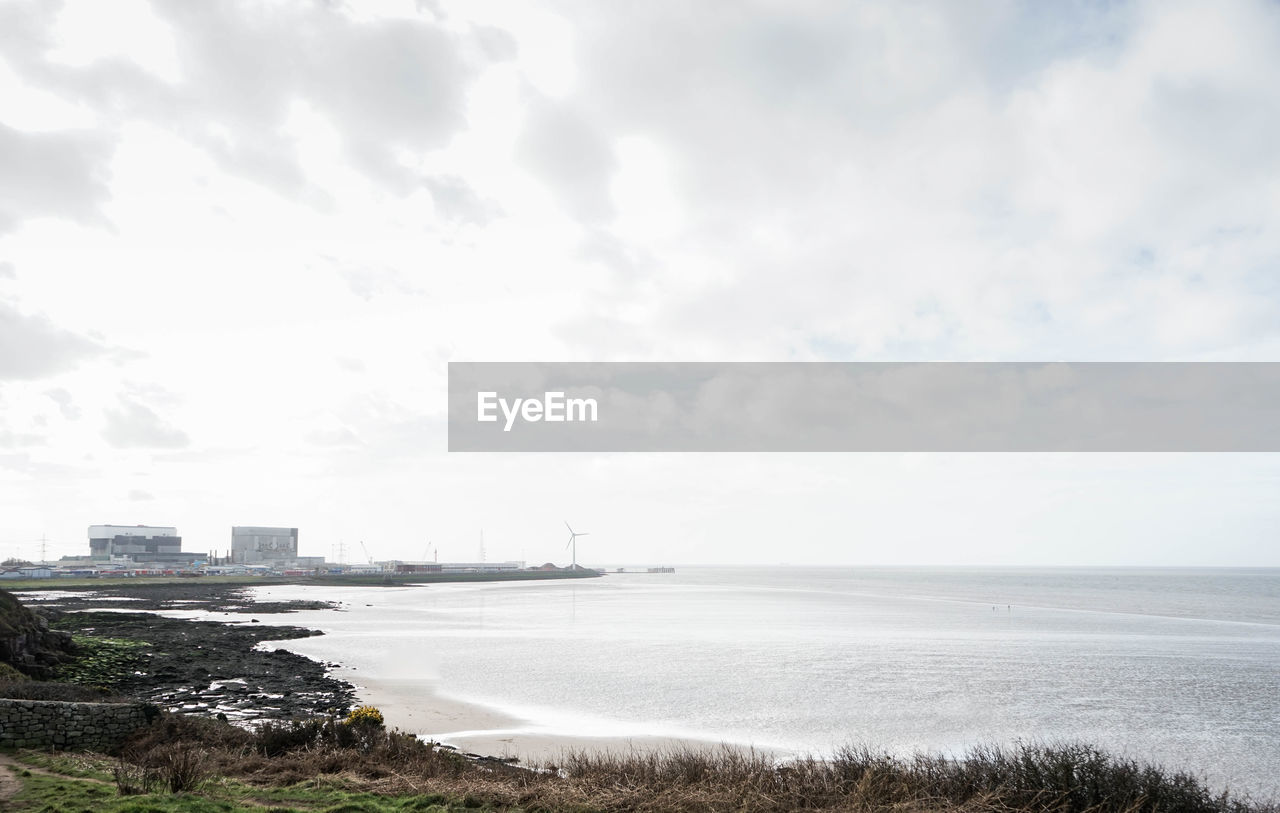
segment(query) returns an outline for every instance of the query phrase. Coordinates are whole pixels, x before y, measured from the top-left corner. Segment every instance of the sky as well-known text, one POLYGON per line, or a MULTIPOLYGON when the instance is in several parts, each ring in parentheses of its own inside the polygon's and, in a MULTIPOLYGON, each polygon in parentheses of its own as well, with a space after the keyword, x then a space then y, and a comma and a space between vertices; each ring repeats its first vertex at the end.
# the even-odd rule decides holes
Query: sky
POLYGON ((299 527, 301 554, 362 559, 504 560, 568 562, 566 520, 579 531, 582 564, 1145 565, 1280 566, 1280 459, 1271 454, 448 454, 445 430, 448 361, 1280 361, 1280 3, 1258 0, 1127 2, 525 2, 0 0, 0 556, 84 554, 89 524, 176 525, 188 550, 227 550, 233 524, 299 527))

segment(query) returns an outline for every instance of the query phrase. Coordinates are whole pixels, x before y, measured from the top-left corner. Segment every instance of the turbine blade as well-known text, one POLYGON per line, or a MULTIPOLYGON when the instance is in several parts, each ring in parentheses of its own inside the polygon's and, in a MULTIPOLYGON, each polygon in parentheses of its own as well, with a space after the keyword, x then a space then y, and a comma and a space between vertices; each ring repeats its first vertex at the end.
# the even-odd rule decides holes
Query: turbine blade
POLYGON ((573 529, 569 525, 566 520, 564 523, 571 534, 573 533, 573 529))

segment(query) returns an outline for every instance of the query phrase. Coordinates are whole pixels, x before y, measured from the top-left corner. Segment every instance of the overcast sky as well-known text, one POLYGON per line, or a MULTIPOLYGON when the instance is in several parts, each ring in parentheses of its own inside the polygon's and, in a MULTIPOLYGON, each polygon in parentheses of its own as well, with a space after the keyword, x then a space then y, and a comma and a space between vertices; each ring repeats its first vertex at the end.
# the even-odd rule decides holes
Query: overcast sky
POLYGON ((447 361, 1280 360, 1280 5, 1274 2, 581 2, 190 2, 186 0, 0 0, 0 556, 38 557, 42 534, 52 556, 87 552, 86 526, 101 523, 177 525, 189 550, 227 549, 232 525, 299 526, 302 554, 389 557, 476 560, 483 530, 487 558, 566 561, 564 519, 585 531, 578 559, 594 563, 752 563, 1280 565, 1280 460, 1274 455, 451 455, 444 451, 447 361))

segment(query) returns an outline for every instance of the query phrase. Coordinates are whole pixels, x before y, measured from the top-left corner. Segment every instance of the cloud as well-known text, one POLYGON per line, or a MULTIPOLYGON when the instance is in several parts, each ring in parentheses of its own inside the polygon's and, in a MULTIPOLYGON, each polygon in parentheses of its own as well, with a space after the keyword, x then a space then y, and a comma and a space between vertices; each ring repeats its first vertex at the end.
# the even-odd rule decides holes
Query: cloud
POLYGON ((128 499, 135 502, 144 501, 151 501, 155 499, 154 495, 147 491, 139 489, 131 489, 128 493, 128 499))
POLYGON ((324 447, 360 446, 360 438, 346 426, 328 426, 314 429, 306 435, 307 440, 314 445, 324 447))
POLYGON ((494 202, 483 199, 460 177, 455 175, 440 175, 424 178, 423 182, 429 191, 435 204, 437 214, 447 221, 458 223, 473 223, 480 226, 486 225, 500 214, 500 208, 494 202))
POLYGON ((612 149, 607 139, 585 115, 571 105, 535 95, 529 106, 517 150, 522 161, 556 192, 566 210, 580 220, 590 223, 611 218, 615 210, 609 192, 609 181, 616 164, 612 149))
POLYGON ((47 316, 25 314, 9 303, 0 300, 0 379, 35 379, 47 377, 71 369, 83 361, 102 355, 107 350, 103 345, 57 326, 47 316))
MULTIPOLYGON (((0 176, 5 180, 0 186, 0 233, 11 229, 21 220, 43 216, 63 217, 85 223, 102 221, 99 205, 109 196, 105 180, 105 162, 111 152, 111 139, 95 132, 28 133, 0 124, 0 176)), ((12 276, 12 266, 8 266, 8 275, 0 271, 0 276, 12 276)))
POLYGON ((413 282, 408 275, 394 268, 346 267, 339 267, 338 273, 352 293, 366 301, 372 300, 375 296, 382 295, 416 296, 424 294, 424 290, 413 282))
POLYGON ((0 427, 0 448, 4 448, 11 449, 43 445, 47 442, 47 438, 41 435, 37 435, 28 433, 16 433, 4 427, 0 427))
POLYGON ((149 407, 123 396, 119 398, 119 408, 109 408, 105 410, 106 424, 102 434, 110 445, 117 448, 149 448, 174 449, 189 446, 190 440, 185 432, 171 425, 149 407))
MULTIPOLYGON (((571 316, 562 327, 578 353, 589 357, 599 336, 594 315, 611 311, 653 314, 639 329, 656 357, 811 358, 1001 358, 1164 358, 1265 342, 1280 332, 1280 292, 1267 280, 1280 244, 1273 202, 1280 155, 1265 138, 1280 125, 1280 88, 1264 79, 1280 71, 1280 6, 1241 0, 1210 8, 1191 2, 1056 6, 1053 13, 1012 4, 986 3, 976 12, 944 3, 819 4, 799 9, 751 5, 687 15, 660 4, 583 11, 575 16, 580 86, 551 112, 534 104, 529 128, 550 133, 548 144, 573 142, 570 111, 590 111, 591 156, 640 133, 664 155, 686 215, 672 240, 629 239, 657 258, 641 290, 615 278, 593 290, 592 312, 571 316)), ((574 203, 568 208, 591 226, 604 206, 592 203, 589 182, 574 190, 571 151, 545 146, 547 174, 574 203)))
POLYGON ((76 420, 82 415, 82 411, 74 402, 71 393, 67 390, 63 388, 54 388, 44 393, 57 404, 63 417, 69 420, 76 420))
POLYGON ((3 262, 0 262, 0 278, 16 279, 16 271, 13 264, 4 260, 3 262))
MULTIPOLYGON (((334 130, 347 160, 380 185, 403 195, 441 183, 412 166, 423 154, 442 148, 465 127, 465 90, 487 65, 511 57, 510 38, 498 29, 447 25, 424 15, 417 18, 354 20, 335 5, 314 2, 198 4, 157 0, 151 5, 159 21, 172 33, 180 81, 168 81, 123 58, 101 58, 80 66, 52 62, 46 54, 55 38, 56 16, 34 4, 20 4, 0 17, 11 29, 0 41, 18 72, 34 85, 100 111, 111 129, 127 121, 145 121, 173 132, 209 153, 226 170, 302 199, 321 201, 330 193, 316 188, 298 158, 299 134, 290 132, 290 117, 297 104, 305 105, 334 130)), ((449 181, 455 199, 463 180, 449 181)), ((106 30, 103 37, 124 35, 106 30)))
POLYGON ((355 357, 344 356, 336 359, 336 362, 341 369, 349 373, 358 374, 366 372, 367 366, 363 360, 355 357))

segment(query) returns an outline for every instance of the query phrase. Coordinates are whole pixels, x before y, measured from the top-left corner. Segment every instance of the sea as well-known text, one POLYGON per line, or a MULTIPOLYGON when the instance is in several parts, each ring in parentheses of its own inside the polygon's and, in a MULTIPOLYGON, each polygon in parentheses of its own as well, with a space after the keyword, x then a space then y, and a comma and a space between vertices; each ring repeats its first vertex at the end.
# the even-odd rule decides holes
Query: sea
POLYGON ((308 612, 299 622, 328 634, 295 643, 298 651, 378 677, 421 683, 423 704, 437 695, 505 712, 532 730, 551 735, 688 737, 821 756, 845 745, 863 745, 904 754, 919 750, 958 756, 975 744, 1086 742, 1125 756, 1191 772, 1214 786, 1262 799, 1280 799, 1280 569, 820 568, 780 567, 681 567, 674 573, 611 573, 598 579, 389 587, 279 586, 256 588, 262 599, 321 598, 341 602, 341 611, 308 612))

